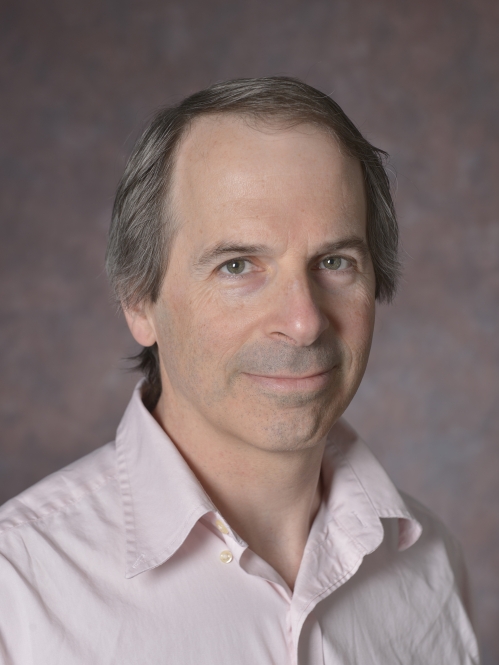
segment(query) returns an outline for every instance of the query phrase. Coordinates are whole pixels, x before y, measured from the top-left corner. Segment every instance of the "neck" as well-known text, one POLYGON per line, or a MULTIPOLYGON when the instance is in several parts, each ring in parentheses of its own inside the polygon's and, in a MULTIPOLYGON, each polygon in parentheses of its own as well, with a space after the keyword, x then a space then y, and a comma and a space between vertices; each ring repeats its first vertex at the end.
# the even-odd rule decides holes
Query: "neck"
POLYGON ((291 589, 293 590, 311 525, 319 508, 321 498, 320 471, 325 442, 297 451, 271 451, 254 446, 216 430, 207 423, 187 413, 177 405, 174 410, 163 395, 153 414, 175 444, 220 512, 235 531, 247 542, 250 549, 274 567, 291 589))

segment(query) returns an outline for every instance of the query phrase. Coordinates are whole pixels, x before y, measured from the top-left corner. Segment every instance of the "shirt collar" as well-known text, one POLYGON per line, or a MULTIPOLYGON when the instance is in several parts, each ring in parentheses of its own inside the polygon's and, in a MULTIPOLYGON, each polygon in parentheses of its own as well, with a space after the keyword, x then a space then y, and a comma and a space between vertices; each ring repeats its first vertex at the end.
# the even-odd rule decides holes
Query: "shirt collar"
POLYGON ((172 556, 182 544, 198 520, 208 512, 217 510, 169 437, 141 402, 141 382, 139 382, 118 428, 116 442, 119 480, 123 503, 126 538, 126 577, 130 578, 146 570, 160 565, 172 556))
MULTIPOLYGON (((141 398, 141 382, 138 383, 118 429, 116 440, 119 480, 123 503, 126 539, 126 577, 131 578, 146 570, 160 565, 172 556, 182 544, 200 518, 210 512, 216 512, 216 508, 172 441, 143 404, 141 398)), ((357 532, 364 549, 371 551, 377 547, 383 538, 380 518, 399 518, 399 550, 409 547, 419 538, 421 527, 406 506, 402 498, 376 459, 350 426, 341 418, 333 427, 328 437, 322 472, 325 491, 324 505, 328 519, 335 519, 355 538, 357 532)))
POLYGON ((357 537, 367 552, 373 551, 381 542, 383 535, 380 519, 387 518, 398 519, 398 549, 403 550, 413 545, 421 535, 422 527, 409 510, 403 499, 381 465, 367 446, 348 423, 340 418, 330 431, 323 461, 322 473, 325 490, 325 506, 328 517, 340 522, 353 538, 357 537))

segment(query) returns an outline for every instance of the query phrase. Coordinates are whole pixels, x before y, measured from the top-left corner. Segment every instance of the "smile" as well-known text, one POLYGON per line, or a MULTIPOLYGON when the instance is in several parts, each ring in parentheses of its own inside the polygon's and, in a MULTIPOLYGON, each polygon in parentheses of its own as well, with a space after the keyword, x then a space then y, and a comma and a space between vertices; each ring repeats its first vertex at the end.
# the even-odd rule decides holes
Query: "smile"
POLYGON ((268 376, 252 374, 247 373, 246 375, 252 381, 267 389, 283 393, 302 392, 313 392, 323 389, 329 381, 332 370, 328 370, 324 372, 299 377, 297 376, 268 376))

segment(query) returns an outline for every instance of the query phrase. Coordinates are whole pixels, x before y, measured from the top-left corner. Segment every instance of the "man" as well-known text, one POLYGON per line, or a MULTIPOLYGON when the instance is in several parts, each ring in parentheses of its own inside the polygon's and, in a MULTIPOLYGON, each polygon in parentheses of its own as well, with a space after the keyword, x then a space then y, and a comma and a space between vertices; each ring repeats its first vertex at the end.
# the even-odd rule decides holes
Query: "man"
POLYGON ((439 664, 478 663, 477 647, 468 616, 463 566, 457 544, 427 509, 397 491, 372 455, 341 417, 361 382, 370 350, 376 298, 390 300, 397 277, 397 229, 381 152, 370 145, 331 99, 297 80, 282 78, 231 81, 211 87, 158 114, 138 144, 128 164, 116 198, 107 261, 110 278, 134 338, 144 347, 139 363, 147 376, 135 391, 113 444, 108 444, 9 502, 0 513, 0 649, 4 663, 19 665, 64 663, 175 664, 439 664))

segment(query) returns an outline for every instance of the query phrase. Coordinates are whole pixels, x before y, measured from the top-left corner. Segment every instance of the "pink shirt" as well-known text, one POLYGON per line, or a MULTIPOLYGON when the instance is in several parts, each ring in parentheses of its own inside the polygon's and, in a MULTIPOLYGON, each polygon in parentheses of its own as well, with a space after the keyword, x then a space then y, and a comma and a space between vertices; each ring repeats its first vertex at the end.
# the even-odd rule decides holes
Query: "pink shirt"
POLYGON ((478 663, 477 645, 466 610, 463 566, 458 545, 435 517, 414 500, 398 492, 370 451, 343 420, 332 427, 323 462, 324 500, 311 530, 293 594, 273 568, 251 551, 219 513, 171 441, 142 404, 137 388, 118 429, 117 439, 34 486, 0 508, 0 662, 5 665, 235 665, 454 665, 478 663))

